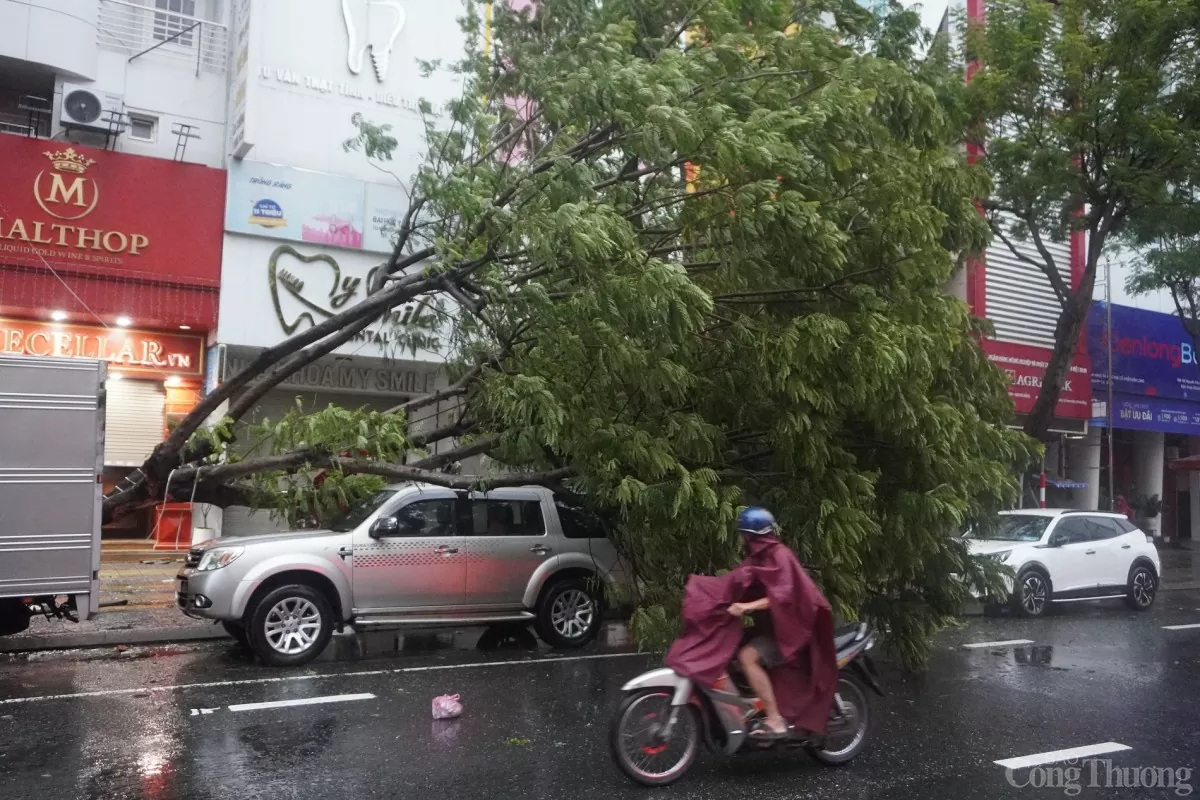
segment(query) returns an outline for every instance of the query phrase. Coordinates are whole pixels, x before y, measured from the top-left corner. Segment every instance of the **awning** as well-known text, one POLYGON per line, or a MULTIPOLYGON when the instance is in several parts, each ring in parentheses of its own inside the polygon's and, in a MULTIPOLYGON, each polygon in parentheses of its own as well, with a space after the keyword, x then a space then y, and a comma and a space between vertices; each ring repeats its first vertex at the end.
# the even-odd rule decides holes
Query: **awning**
POLYGON ((1194 455, 1172 460, 1169 464, 1169 469, 1176 471, 1196 471, 1200 470, 1200 455, 1194 455))
POLYGON ((1053 478, 1047 477, 1046 481, 1047 486, 1062 489, 1069 489, 1080 490, 1088 488, 1088 484, 1085 482, 1053 478))

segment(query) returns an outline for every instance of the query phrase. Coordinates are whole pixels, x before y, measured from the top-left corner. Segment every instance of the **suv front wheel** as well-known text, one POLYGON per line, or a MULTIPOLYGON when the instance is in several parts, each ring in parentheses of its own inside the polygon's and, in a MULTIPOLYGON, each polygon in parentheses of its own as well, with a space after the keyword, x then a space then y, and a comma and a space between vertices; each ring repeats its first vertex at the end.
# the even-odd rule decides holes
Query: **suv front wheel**
POLYGON ((246 616, 246 634, 251 648, 266 665, 273 666, 297 666, 305 664, 317 657, 329 643, 334 624, 332 607, 324 595, 313 587, 302 584, 280 586, 261 597, 246 616))
POLYGON ((1126 603, 1132 609, 1138 611, 1147 611, 1153 604, 1156 596, 1158 584, 1157 577, 1152 569, 1145 564, 1136 564, 1130 571, 1127 583, 1126 603))
POLYGON ((545 593, 538 607, 535 626, 540 637, 551 646, 558 648, 578 648, 590 643, 598 635, 602 621, 602 596, 596 578, 569 578, 554 583, 545 593))

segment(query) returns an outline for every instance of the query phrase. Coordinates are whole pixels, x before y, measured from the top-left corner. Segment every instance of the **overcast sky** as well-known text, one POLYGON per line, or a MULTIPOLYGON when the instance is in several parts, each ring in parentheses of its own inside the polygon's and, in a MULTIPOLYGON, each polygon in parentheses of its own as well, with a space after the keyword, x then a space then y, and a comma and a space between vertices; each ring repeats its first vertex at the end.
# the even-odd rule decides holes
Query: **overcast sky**
POLYGON ((948 5, 948 0, 926 0, 922 2, 914 2, 914 0, 900 0, 905 7, 920 9, 922 24, 926 29, 934 30, 939 23, 948 5))

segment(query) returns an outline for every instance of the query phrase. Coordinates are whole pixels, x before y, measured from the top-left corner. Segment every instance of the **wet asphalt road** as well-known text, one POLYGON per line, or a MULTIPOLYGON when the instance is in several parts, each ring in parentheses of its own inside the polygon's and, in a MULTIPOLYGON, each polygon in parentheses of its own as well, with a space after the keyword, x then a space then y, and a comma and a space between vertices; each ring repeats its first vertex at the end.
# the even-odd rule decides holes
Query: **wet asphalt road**
POLYGON ((859 760, 839 771, 821 767, 800 753, 774 753, 724 760, 703 753, 692 773, 670 790, 644 790, 626 782, 609 761, 605 732, 622 683, 658 661, 614 649, 563 655, 522 651, 485 653, 448 647, 398 657, 329 663, 298 671, 261 669, 223 643, 116 658, 45 657, 37 661, 0 661, 0 799, 9 800, 133 799, 398 798, 481 800, 553 798, 899 798, 1176 797, 1200 792, 1200 628, 1164 631, 1163 626, 1200 623, 1200 592, 1163 592, 1153 613, 1138 615, 1117 604, 1066 607, 1043 621, 968 618, 963 629, 942 633, 928 673, 909 678, 883 666, 888 697, 876 702, 876 738, 859 760), (1027 786, 1053 776, 1044 766, 1007 773, 995 760, 1107 742, 1131 748, 1105 757, 1113 767, 1169 767, 1176 787, 1116 788, 1105 764, 1081 765, 1077 793, 1027 786), (455 722, 432 721, 429 701, 442 693, 461 693, 466 714, 455 722), (261 709, 239 705, 351 695, 341 702, 261 709), (963 644, 1029 638, 1033 644, 965 649, 963 644))

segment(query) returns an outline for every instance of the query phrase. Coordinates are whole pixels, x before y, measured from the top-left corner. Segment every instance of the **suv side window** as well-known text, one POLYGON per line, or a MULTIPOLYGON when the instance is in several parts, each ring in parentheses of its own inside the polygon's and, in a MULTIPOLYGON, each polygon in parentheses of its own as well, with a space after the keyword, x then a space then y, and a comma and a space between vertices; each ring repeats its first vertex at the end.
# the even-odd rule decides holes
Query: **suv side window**
POLYGON ((1116 525, 1121 530, 1122 534, 1132 533, 1138 531, 1138 527, 1127 518, 1122 516, 1123 517, 1117 517, 1109 518, 1109 521, 1116 525))
POLYGON ((569 539, 603 539, 608 537, 604 523, 598 516, 575 506, 566 504, 561 500, 556 500, 556 510, 558 514, 564 536, 569 539))
POLYGON ((1083 517, 1073 516, 1060 518, 1052 534, 1054 543, 1058 545, 1066 545, 1087 542, 1092 540, 1091 527, 1083 517))
POLYGON ((543 536, 546 532, 540 502, 536 500, 492 499, 472 499, 464 502, 463 512, 460 518, 462 536, 543 536))
POLYGON ((1092 525, 1095 533, 1094 540, 1099 541, 1114 538, 1123 535, 1129 531, 1125 531, 1116 518, 1104 517, 1088 517, 1089 521, 1092 525))
POLYGON ((399 525, 399 530, 396 536, 403 537, 447 537, 455 535, 454 501, 450 499, 429 499, 416 501, 400 508, 392 515, 399 525))

